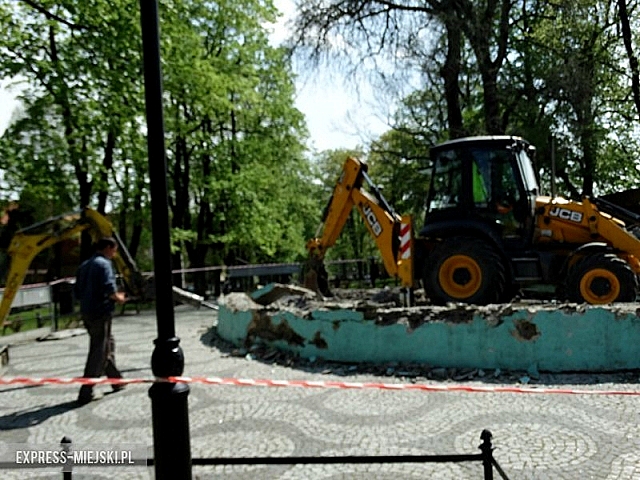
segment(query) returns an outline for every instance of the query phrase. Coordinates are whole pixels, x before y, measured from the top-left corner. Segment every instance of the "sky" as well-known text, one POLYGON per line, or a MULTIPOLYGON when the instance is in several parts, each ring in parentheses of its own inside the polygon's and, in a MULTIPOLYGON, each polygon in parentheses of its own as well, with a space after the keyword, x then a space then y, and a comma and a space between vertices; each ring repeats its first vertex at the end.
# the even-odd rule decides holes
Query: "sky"
POLYGON ((10 91, 5 88, 5 83, 0 83, 0 133, 4 132, 7 126, 12 113, 18 104, 17 100, 16 100, 14 95, 10 91))
MULTIPOLYGON (((294 71, 297 76, 296 85, 297 94, 295 102, 297 108, 305 115, 310 135, 309 148, 316 151, 344 148, 352 149, 366 144, 371 139, 388 130, 382 116, 373 109, 374 97, 371 87, 361 81, 356 85, 346 79, 345 75, 325 65, 313 69, 303 67, 300 62, 294 62, 294 71), (305 69, 300 71, 296 68, 305 69)), ((272 31, 271 40, 276 45, 288 36, 287 22, 294 16, 294 0, 275 0, 274 4, 283 14, 278 23, 270 27, 272 31)), ((16 91, 12 92, 6 89, 6 82, 0 82, 0 135, 6 128, 13 111, 19 103, 15 100, 16 91)))
MULTIPOLYGON (((372 106, 375 102, 375 96, 370 85, 360 78, 356 84, 343 73, 324 65, 314 68, 309 67, 298 61, 293 64, 294 72, 297 76, 296 85, 297 94, 296 107, 306 116, 307 124, 311 136, 310 147, 319 151, 328 149, 351 148, 364 145, 372 138, 390 129, 384 120, 384 114, 379 112, 372 106)), ((283 13, 277 24, 272 27, 271 41, 277 43, 283 41, 289 34, 288 24, 295 15, 294 0, 274 0, 274 5, 283 13)))

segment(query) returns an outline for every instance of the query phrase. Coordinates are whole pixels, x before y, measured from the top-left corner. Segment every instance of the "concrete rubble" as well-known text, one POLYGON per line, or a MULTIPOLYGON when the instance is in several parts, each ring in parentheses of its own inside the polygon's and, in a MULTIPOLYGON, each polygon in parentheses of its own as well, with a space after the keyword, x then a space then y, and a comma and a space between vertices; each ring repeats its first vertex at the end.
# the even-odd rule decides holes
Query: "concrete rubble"
MULTIPOLYGON (((417 290, 415 305, 411 307, 403 306, 402 294, 398 289, 382 288, 333 290, 334 297, 320 297, 313 291, 300 286, 272 283, 253 292, 249 297, 242 293, 232 293, 224 297, 224 304, 233 311, 252 310, 263 310, 270 313, 281 312, 289 312, 300 318, 310 319, 315 311, 350 310, 362 313, 364 318, 380 325, 404 324, 413 329, 424 323, 433 322, 470 323, 476 315, 483 317, 491 326, 499 324, 503 317, 511 315, 516 311, 526 311, 532 316, 541 311, 562 312, 568 315, 579 315, 594 307, 589 305, 551 301, 517 299, 510 303, 483 306, 460 304, 450 304, 446 306, 431 306, 421 290, 417 290)), ((611 312, 617 317, 631 315, 640 316, 640 308, 635 303, 597 306, 611 312)))

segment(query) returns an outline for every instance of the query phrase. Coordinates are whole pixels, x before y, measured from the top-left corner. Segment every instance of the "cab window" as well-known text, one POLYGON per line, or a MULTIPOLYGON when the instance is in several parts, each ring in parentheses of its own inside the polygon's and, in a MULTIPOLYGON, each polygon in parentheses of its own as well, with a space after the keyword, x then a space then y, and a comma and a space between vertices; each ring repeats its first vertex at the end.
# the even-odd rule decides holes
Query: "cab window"
POLYGON ((498 209, 500 205, 513 207, 520 199, 517 178, 514 164, 511 160, 511 152, 507 150, 502 150, 475 148, 470 151, 472 159, 472 175, 473 197, 475 205, 481 208, 498 209))
POLYGON ((462 178, 462 173, 461 169, 462 163, 455 150, 443 151, 435 158, 434 173, 431 183, 431 189, 429 193, 429 199, 428 210, 430 211, 456 207, 460 205, 461 200, 462 178))

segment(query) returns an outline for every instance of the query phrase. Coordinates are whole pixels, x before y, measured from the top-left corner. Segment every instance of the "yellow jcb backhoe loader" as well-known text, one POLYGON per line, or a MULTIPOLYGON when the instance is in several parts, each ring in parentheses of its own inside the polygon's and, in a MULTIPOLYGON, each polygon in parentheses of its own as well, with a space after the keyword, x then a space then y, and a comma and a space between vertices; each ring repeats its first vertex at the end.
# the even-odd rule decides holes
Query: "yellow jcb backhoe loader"
MULTIPOLYGON (((328 283, 322 277, 325 271, 321 264, 327 249, 334 244, 353 205, 358 207, 370 232, 375 238, 388 273, 401 279, 404 286, 418 287, 421 281, 427 295, 434 304, 453 302, 485 304, 509 301, 521 288, 537 286, 554 287, 558 298, 580 303, 602 304, 635 301, 640 271, 640 241, 634 233, 640 227, 640 215, 603 198, 575 201, 540 195, 531 157, 536 151, 525 139, 509 136, 488 136, 457 139, 432 147, 424 226, 408 240, 410 254, 403 257, 400 252, 402 218, 393 211, 366 174, 366 166, 355 159, 347 160, 316 236, 307 246, 314 271, 307 279, 316 280, 321 291, 328 283), (372 187, 373 196, 361 191, 364 181, 372 187)), ((403 223, 412 224, 408 217, 403 223)))

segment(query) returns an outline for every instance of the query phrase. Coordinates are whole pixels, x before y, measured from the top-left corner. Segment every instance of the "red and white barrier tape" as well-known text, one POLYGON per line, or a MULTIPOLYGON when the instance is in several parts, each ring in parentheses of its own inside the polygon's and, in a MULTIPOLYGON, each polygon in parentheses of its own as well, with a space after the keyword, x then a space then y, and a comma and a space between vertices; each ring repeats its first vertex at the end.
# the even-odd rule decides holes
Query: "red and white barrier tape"
POLYGON ((24 385, 28 386, 81 384, 82 385, 122 385, 163 382, 176 383, 187 383, 212 385, 315 388, 360 389, 371 389, 401 391, 416 390, 430 392, 506 393, 552 394, 587 395, 611 395, 640 396, 640 390, 606 390, 550 388, 515 386, 483 386, 452 384, 410 384, 390 383, 323 381, 292 380, 252 379, 209 377, 198 377, 176 376, 177 377, 138 379, 92 378, 74 377, 70 378, 50 377, 0 377, 0 385, 24 385))

